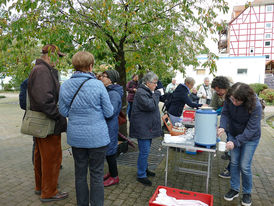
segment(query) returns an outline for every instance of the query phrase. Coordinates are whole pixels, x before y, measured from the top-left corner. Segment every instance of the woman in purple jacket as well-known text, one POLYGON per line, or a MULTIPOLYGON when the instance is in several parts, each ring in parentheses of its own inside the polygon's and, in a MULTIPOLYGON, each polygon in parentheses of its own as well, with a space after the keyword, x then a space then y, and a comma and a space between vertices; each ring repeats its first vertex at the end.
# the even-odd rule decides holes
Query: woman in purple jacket
POLYGON ((249 85, 238 82, 229 89, 225 99, 220 122, 220 127, 218 130, 218 136, 222 135, 226 130, 228 137, 228 141, 226 145, 227 150, 231 150, 231 164, 230 168, 231 176, 230 185, 231 183, 231 189, 224 197, 225 200, 230 201, 239 196, 240 186, 240 173, 242 177, 242 191, 243 195, 242 200, 242 205, 248 206, 252 203, 251 199, 252 183, 252 172, 251 167, 252 159, 259 142, 261 135, 261 127, 260 123, 261 121, 262 107, 260 102, 255 93, 249 85))
POLYGON ((127 111, 128 115, 128 119, 130 120, 131 113, 132 107, 133 102, 135 94, 138 88, 138 82, 139 78, 138 74, 133 74, 132 79, 132 80, 128 82, 126 86, 126 90, 128 93, 127 97, 128 105, 127 111))

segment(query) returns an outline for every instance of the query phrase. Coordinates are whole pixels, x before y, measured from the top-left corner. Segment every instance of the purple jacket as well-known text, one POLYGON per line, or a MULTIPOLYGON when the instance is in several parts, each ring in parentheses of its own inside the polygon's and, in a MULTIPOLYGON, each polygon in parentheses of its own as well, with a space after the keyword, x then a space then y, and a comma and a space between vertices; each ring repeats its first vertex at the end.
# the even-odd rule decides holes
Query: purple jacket
POLYGON ((128 91, 127 100, 129 102, 133 102, 135 94, 134 90, 132 89, 137 89, 138 87, 138 82, 137 82, 133 80, 132 80, 128 82, 126 86, 126 91, 128 91))

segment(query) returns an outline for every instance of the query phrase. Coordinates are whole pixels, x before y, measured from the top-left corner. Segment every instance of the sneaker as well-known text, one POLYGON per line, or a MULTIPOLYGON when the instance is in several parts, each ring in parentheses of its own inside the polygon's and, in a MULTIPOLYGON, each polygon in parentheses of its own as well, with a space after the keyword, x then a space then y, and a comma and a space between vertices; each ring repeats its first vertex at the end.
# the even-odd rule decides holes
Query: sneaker
POLYGON ((252 194, 243 194, 242 203, 243 206, 250 206, 252 204, 251 195, 252 194))
POLYGON ((119 177, 117 176, 115 177, 110 177, 104 181, 104 187, 106 187, 120 183, 119 182, 119 177))
POLYGON ((153 172, 147 169, 146 171, 147 175, 148 176, 155 177, 156 174, 153 172))
POLYGON ((105 181, 106 180, 110 177, 110 173, 108 173, 105 175, 104 176, 103 180, 105 181))
POLYGON ((225 194, 224 199, 228 201, 231 201, 235 198, 239 196, 239 192, 236 191, 232 189, 231 188, 229 192, 225 194))
POLYGON ((146 186, 151 186, 152 184, 152 182, 147 178, 137 178, 137 181, 145 185, 146 186))
POLYGON ((223 178, 227 178, 225 179, 230 178, 231 178, 230 173, 227 169, 223 169, 225 170, 223 172, 219 174, 219 177, 223 178))

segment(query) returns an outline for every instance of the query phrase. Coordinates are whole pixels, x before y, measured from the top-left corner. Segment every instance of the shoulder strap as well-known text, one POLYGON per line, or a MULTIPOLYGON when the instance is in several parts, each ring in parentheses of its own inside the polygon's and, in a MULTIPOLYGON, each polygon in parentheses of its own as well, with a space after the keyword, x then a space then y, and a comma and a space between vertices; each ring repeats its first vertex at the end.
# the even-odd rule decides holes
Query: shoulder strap
POLYGON ((69 108, 70 108, 74 100, 81 88, 84 84, 86 82, 92 78, 89 78, 87 79, 81 83, 80 87, 78 89, 74 95, 70 103, 69 108))

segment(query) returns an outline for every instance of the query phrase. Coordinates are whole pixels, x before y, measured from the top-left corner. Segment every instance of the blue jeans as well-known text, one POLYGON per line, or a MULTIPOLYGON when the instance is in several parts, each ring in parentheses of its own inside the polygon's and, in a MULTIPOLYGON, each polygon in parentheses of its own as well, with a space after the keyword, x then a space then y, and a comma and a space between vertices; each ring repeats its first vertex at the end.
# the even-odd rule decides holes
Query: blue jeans
POLYGON ((104 206, 104 187, 103 183, 104 169, 104 161, 107 147, 93 148, 78 148, 72 147, 73 156, 74 160, 75 168, 75 182, 76 192, 77 206, 89 206, 89 202, 91 206, 104 206), (88 167, 89 167, 90 179, 90 192, 88 187, 87 178, 88 167))
MULTIPOLYGON (((242 190, 243 194, 251 194, 252 190, 252 168, 251 170, 252 159, 259 142, 259 139, 256 140, 250 141, 244 144, 243 143, 241 147, 236 147, 232 150, 231 151, 231 158, 230 167, 231 181, 230 179, 231 189, 232 189, 239 192, 240 190, 240 174, 241 172, 242 180, 242 190)), ((231 136, 229 133, 229 140, 231 136)))
POLYGON ((140 178, 146 178, 147 176, 147 175, 146 171, 148 167, 148 163, 147 162, 150 151, 150 150, 152 139, 138 139, 138 143, 139 153, 137 165, 137 177, 140 178))

